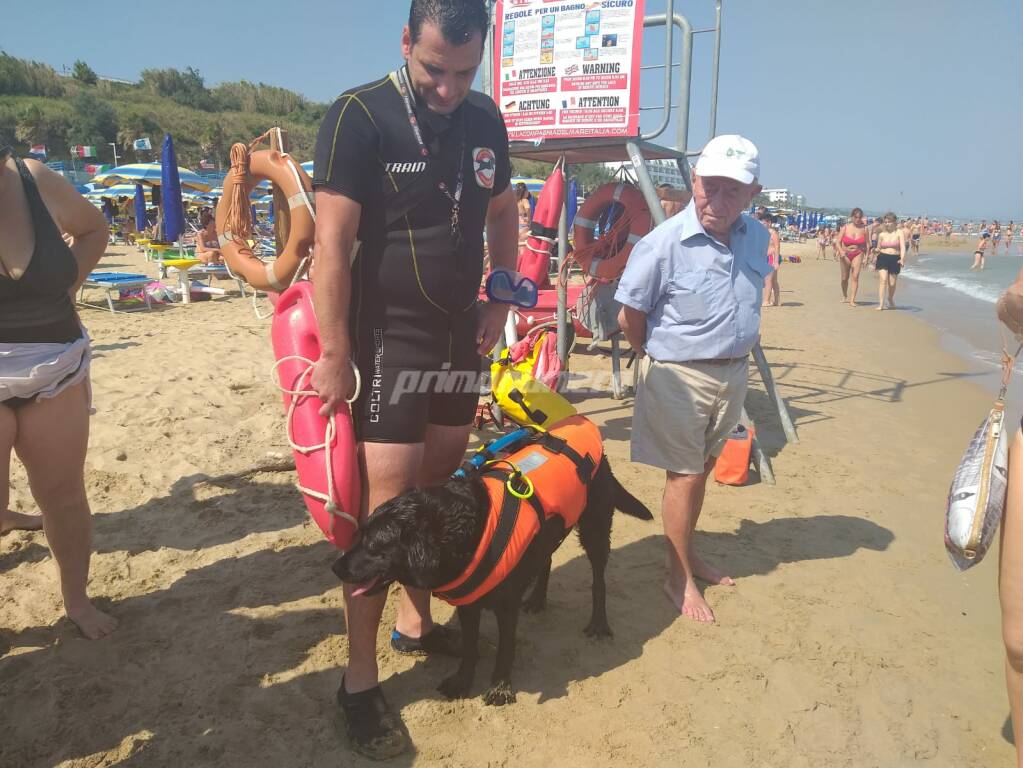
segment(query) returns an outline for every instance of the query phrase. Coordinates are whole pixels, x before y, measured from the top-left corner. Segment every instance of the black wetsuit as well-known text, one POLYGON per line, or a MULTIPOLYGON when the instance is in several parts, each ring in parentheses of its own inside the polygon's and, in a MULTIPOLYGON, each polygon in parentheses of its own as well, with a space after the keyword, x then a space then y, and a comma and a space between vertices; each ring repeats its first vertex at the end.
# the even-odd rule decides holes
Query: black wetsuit
POLYGON ((321 126, 316 146, 314 186, 328 188, 362 204, 358 238, 361 244, 353 265, 350 327, 354 356, 363 380, 362 394, 353 411, 360 441, 421 443, 428 424, 459 426, 470 423, 475 415, 481 359, 477 352, 477 298, 483 270, 483 234, 490 198, 507 190, 511 174, 506 127, 493 101, 473 92, 452 116, 442 117, 408 94, 423 143, 418 142, 401 89, 401 71, 344 93, 330 108, 321 126), (460 167, 463 184, 459 205, 459 232, 452 231, 452 198, 458 185, 460 167))
MULTIPOLYGON (((15 158, 30 212, 35 240, 35 247, 28 265, 20 278, 15 279, 0 269, 0 344, 39 343, 67 344, 79 339, 84 335, 69 293, 78 278, 78 264, 43 202, 34 179, 22 160, 15 158)), ((8 398, 2 404, 16 408, 31 402, 32 398, 8 398)), ((0 148, 0 162, 5 162, 10 150, 0 148)))

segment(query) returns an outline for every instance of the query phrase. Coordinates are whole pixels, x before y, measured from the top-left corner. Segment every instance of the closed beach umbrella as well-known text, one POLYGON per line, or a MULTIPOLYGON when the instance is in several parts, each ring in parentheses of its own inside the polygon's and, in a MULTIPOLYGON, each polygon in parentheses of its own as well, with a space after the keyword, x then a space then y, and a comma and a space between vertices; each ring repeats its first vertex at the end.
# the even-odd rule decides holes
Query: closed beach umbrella
POLYGON ((567 223, 570 229, 573 225, 574 219, 576 215, 578 206, 578 189, 576 180, 572 179, 569 183, 567 197, 567 223))
POLYGON ((166 241, 173 242, 178 240, 184 229, 183 203, 181 193, 181 186, 172 137, 168 132, 164 139, 161 156, 162 174, 161 183, 164 215, 163 219, 166 241))
POLYGON ((135 214, 136 228, 138 232, 142 232, 146 226, 146 203, 144 190, 142 184, 135 184, 135 214))

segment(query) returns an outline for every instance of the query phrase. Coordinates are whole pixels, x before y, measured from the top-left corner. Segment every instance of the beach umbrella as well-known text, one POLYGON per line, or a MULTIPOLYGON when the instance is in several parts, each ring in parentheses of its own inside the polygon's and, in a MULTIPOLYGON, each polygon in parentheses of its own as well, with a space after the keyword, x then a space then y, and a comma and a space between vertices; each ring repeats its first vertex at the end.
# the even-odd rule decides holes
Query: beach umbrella
POLYGON ((178 241, 184 229, 184 217, 181 185, 172 136, 167 132, 164 139, 161 155, 162 176, 161 181, 161 187, 164 213, 163 220, 166 240, 170 242, 178 241))
POLYGON ((513 177, 510 182, 512 187, 514 187, 520 183, 524 183, 528 191, 535 196, 541 192, 545 184, 545 180, 536 178, 518 177, 513 177))
POLYGON ((144 190, 142 184, 135 184, 135 214, 136 228, 138 232, 142 232, 146 227, 146 203, 144 190))
POLYGON ((313 176, 314 172, 314 161, 308 161, 300 165, 306 173, 311 177, 313 176))
MULTIPOLYGON (((150 186, 159 186, 162 182, 162 163, 138 163, 119 166, 96 176, 92 181, 107 186, 123 183, 141 183, 150 186)), ((203 192, 209 191, 214 186, 190 169, 178 167, 178 176, 181 187, 203 192)))

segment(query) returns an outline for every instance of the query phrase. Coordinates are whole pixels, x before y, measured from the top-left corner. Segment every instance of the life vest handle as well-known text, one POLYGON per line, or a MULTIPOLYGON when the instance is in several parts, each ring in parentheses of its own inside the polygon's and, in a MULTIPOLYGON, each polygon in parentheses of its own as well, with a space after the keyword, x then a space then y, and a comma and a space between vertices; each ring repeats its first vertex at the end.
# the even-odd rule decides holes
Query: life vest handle
POLYGON ((524 427, 514 431, 480 447, 474 455, 461 467, 452 476, 460 479, 467 476, 466 466, 471 469, 479 470, 487 463, 495 458, 497 454, 511 449, 532 436, 536 430, 524 427))

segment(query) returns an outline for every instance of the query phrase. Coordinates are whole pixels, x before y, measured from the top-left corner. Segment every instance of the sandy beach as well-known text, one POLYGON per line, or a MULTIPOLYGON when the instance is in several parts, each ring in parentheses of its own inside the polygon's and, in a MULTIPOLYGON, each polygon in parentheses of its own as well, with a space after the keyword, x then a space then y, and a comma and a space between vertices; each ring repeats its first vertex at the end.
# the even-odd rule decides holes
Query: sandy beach
MULTIPOLYGON (((943 350, 936 332, 909 312, 879 312, 840 304, 837 263, 816 261, 814 244, 783 247, 807 260, 780 273, 783 307, 764 310, 763 345, 799 431, 800 443, 787 444, 757 376, 748 403, 777 475, 777 486, 711 487, 697 540, 706 556, 725 567, 739 585, 707 590, 718 624, 701 627, 678 616, 661 593, 663 551, 659 515, 661 472, 628 462, 631 401, 589 396, 576 405, 601 425, 614 471, 659 517, 653 524, 616 516, 608 578, 608 611, 615 638, 602 642, 582 637, 589 610, 589 566, 574 539, 557 552, 546 615, 522 617, 514 678, 519 702, 507 708, 485 708, 479 698, 450 703, 433 689, 457 663, 450 659, 417 660, 391 654, 385 641, 394 620, 394 591, 381 630, 380 670, 386 695, 401 711, 417 751, 387 764, 437 766, 689 766, 790 768, 1009 765, 1014 754, 1008 734, 994 555, 965 575, 955 572, 943 550, 942 531, 945 496, 955 465, 993 397, 978 383, 987 369, 943 350)), ((0 767, 369 766, 347 749, 333 697, 347 658, 340 585, 329 569, 334 553, 308 519, 291 468, 279 396, 270 378, 269 321, 255 318, 250 301, 236 297, 127 315, 83 309, 94 344, 94 408, 86 477, 96 522, 91 592, 122 624, 112 637, 96 643, 83 639, 62 615, 55 570, 41 533, 14 532, 0 543, 0 767)), ((146 269, 135 251, 112 247, 99 268, 122 271, 146 269)), ((486 617, 477 692, 482 692, 493 658, 497 627, 486 617)), ((14 466, 12 508, 33 512, 23 470, 14 466)), ((572 358, 572 370, 610 370, 607 355, 581 351, 572 358)), ((865 271, 860 299, 876 302, 876 277, 865 271)), ((449 621, 453 610, 436 602, 436 616, 449 621)))

